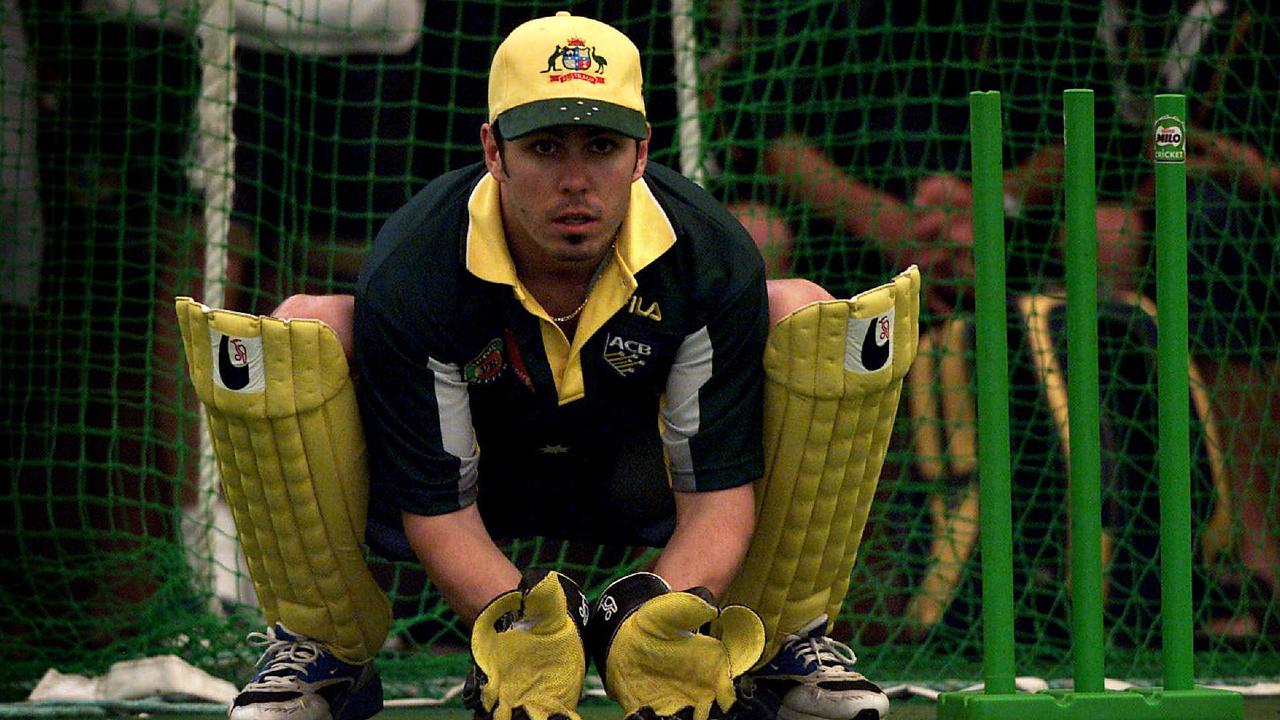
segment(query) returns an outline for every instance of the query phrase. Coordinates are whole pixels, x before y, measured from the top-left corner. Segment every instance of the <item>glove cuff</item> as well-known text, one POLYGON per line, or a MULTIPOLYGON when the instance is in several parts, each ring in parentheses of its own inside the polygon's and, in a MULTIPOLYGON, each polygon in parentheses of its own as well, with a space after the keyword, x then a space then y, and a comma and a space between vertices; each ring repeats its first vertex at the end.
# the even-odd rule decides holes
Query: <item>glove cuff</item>
POLYGON ((671 591, 669 584, 655 573, 638 572, 616 580, 604 589, 592 609, 586 631, 585 644, 607 691, 609 687, 606 668, 609 650, 617 631, 625 619, 647 601, 671 591))
POLYGON ((567 576, 553 570, 543 569, 527 569, 523 572, 518 589, 525 596, 549 575, 554 575, 565 597, 566 611, 573 622, 580 638, 585 647, 587 627, 591 612, 590 603, 578 584, 567 576))

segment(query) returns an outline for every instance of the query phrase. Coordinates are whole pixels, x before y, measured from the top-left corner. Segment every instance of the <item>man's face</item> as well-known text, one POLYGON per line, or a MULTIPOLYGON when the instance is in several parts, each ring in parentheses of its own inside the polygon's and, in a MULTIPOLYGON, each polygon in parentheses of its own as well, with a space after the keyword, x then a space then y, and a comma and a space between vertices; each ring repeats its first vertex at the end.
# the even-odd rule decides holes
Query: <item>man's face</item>
POLYGON ((513 257, 520 269, 570 270, 580 265, 594 267, 609 248, 629 208, 630 187, 642 175, 647 159, 648 139, 640 141, 601 128, 578 126, 557 126, 507 141, 501 154, 489 125, 481 127, 486 163, 492 176, 499 182, 504 226, 513 257))

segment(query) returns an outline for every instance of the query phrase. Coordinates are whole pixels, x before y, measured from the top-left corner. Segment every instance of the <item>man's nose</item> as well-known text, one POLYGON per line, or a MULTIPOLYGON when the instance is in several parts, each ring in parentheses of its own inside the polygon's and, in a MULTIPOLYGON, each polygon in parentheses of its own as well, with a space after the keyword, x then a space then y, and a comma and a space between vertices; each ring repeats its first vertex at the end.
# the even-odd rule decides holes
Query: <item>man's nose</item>
POLYGON ((562 192, 571 193, 580 193, 590 188, 589 167, 585 159, 575 153, 566 158, 560 169, 559 188, 562 192))

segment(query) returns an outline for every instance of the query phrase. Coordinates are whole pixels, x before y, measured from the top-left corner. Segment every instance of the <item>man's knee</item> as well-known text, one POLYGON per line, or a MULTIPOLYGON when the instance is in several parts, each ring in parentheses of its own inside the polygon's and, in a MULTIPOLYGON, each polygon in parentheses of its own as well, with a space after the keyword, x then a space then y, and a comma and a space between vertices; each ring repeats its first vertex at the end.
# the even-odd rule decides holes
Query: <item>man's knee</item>
POLYGON ((272 317, 279 319, 312 319, 319 320, 331 328, 337 335, 348 360, 352 358, 354 341, 353 328, 354 297, 350 295, 299 295, 288 296, 272 313, 272 317))
POLYGON ((769 317, 770 327, 776 325, 782 318, 800 308, 815 302, 835 300, 833 296, 819 285, 802 278, 768 280, 767 286, 769 305, 769 317))

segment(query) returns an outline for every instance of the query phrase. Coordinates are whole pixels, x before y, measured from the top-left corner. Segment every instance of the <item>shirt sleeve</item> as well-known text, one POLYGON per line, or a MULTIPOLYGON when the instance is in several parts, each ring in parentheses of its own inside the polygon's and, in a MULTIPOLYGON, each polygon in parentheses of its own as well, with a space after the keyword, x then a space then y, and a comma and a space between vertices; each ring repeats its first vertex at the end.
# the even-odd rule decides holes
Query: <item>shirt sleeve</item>
POLYGON ((731 488, 757 480, 763 473, 762 423, 763 411, 763 356, 768 320, 763 277, 761 273, 708 317, 707 323, 686 336, 677 352, 666 386, 662 414, 662 437, 668 458, 672 487, 676 491, 701 491, 731 488))
POLYGON ((467 387, 457 364, 443 359, 446 339, 438 329, 422 326, 422 312, 396 312, 395 298, 371 298, 368 292, 357 296, 355 308, 355 362, 358 372, 357 393, 368 450, 371 491, 403 511, 421 515, 447 514, 476 501, 479 453, 472 421, 467 387))

